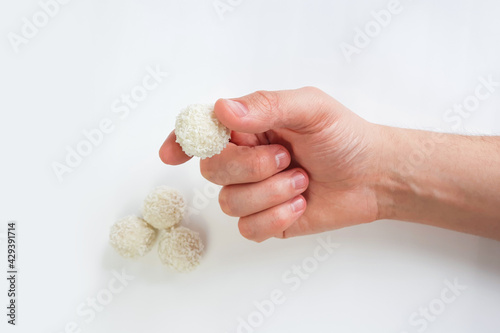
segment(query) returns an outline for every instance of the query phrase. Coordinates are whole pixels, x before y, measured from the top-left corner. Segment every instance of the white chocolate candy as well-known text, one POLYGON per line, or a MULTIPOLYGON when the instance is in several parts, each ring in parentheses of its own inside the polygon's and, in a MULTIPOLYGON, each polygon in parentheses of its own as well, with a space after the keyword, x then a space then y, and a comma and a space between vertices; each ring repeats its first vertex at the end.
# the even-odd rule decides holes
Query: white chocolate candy
POLYGON ((182 110, 177 117, 175 126, 176 142, 179 143, 185 153, 189 156, 196 156, 203 159, 208 158, 220 153, 226 146, 230 139, 231 131, 218 120, 215 115, 213 105, 207 104, 193 104, 182 110))
POLYGON ((144 202, 142 211, 144 220, 146 220, 149 224, 158 229, 166 229, 177 225, 181 220, 184 214, 186 208, 186 204, 182 195, 176 190, 167 186, 160 186, 151 192, 146 198, 144 202))
POLYGON ((180 272, 188 272, 194 270, 199 264, 204 246, 198 233, 185 227, 176 227, 168 231, 164 231, 160 236, 158 251, 159 256, 162 263, 180 272))
POLYGON ((156 238, 156 230, 139 217, 133 216, 128 216, 118 221, 111 227, 110 236, 110 244, 120 255, 126 258, 132 258, 141 257, 150 251, 156 238))

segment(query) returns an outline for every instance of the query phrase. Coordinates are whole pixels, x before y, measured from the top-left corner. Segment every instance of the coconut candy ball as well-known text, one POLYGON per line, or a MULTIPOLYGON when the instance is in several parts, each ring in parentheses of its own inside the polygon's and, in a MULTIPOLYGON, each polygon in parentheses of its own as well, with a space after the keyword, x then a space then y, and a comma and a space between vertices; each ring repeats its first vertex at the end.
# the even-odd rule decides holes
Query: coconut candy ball
POLYGON ((142 219, 135 216, 128 216, 118 221, 111 227, 110 234, 110 244, 120 255, 126 258, 132 258, 141 257, 150 251, 156 238, 157 231, 142 219))
POLYGON ((180 112, 177 117, 175 126, 176 142, 179 143, 185 153, 189 156, 196 156, 202 158, 208 158, 220 153, 226 146, 230 139, 231 131, 220 122, 216 117, 214 111, 214 106, 210 104, 194 104, 188 106, 180 112))
POLYGON ((167 186, 160 186, 151 192, 146 198, 144 202, 142 211, 143 217, 149 224, 158 229, 166 229, 177 225, 181 220, 184 214, 186 208, 186 204, 182 195, 176 190, 167 186))
POLYGON ((198 233, 185 227, 176 227, 169 231, 164 231, 160 237, 158 248, 159 257, 162 263, 180 272, 188 272, 194 270, 199 264, 204 246, 198 233))

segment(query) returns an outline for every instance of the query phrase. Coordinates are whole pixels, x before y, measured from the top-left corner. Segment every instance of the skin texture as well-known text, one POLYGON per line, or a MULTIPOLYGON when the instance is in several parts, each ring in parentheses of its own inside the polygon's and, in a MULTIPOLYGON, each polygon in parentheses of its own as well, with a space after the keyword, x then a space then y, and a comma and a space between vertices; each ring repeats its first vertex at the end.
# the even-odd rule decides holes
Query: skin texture
MULTIPOLYGON (((359 117, 334 99, 316 88, 306 87, 296 90, 271 92, 261 91, 236 99, 219 99, 215 105, 215 113, 219 120, 232 131, 231 142, 222 153, 200 162, 200 169, 203 176, 210 181, 223 186, 219 196, 220 207, 227 215, 240 217, 238 227, 244 237, 259 242, 272 237, 284 238, 321 232, 382 219, 392 219, 417 222, 493 238, 500 240, 500 137, 468 137, 386 127, 370 123, 359 117)), ((190 159, 175 141, 175 133, 172 132, 160 149, 160 157, 164 163, 172 165, 182 164, 190 159)))

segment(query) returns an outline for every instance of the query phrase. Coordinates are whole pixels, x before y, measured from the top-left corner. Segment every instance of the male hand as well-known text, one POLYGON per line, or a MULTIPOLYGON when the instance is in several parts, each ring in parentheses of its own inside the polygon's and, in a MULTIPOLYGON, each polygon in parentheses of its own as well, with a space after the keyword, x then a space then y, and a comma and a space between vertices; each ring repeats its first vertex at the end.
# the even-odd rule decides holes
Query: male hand
MULTIPOLYGON (((379 127, 362 119, 328 95, 316 88, 307 87, 296 90, 271 92, 261 91, 236 99, 219 99, 215 105, 215 114, 222 123, 232 130, 231 141, 221 154, 200 161, 201 174, 210 181, 223 186, 219 196, 220 206, 227 215, 240 217, 238 225, 240 232, 244 237, 259 242, 272 237, 283 238, 320 232, 373 221, 379 218, 376 189, 380 176, 379 170, 382 141, 379 127)), ((173 131, 160 149, 160 156, 165 163, 174 165, 183 163, 189 159, 175 141, 175 134, 173 131)))

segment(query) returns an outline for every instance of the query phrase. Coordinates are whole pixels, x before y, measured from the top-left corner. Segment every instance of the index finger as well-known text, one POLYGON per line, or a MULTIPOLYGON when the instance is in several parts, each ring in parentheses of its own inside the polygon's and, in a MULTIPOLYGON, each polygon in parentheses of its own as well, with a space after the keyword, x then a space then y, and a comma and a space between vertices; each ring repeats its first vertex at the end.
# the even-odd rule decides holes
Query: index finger
POLYGON ((160 149, 159 154, 160 158, 165 164, 174 165, 178 165, 186 162, 192 158, 184 153, 180 145, 176 142, 176 138, 175 131, 172 131, 163 144, 160 149))

